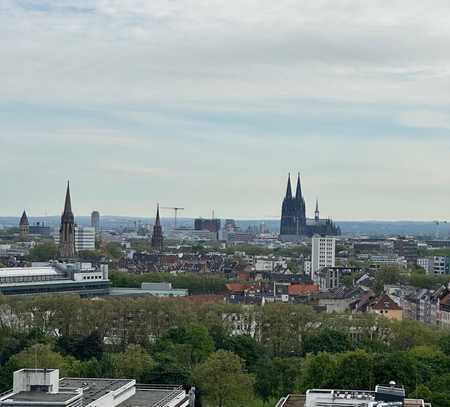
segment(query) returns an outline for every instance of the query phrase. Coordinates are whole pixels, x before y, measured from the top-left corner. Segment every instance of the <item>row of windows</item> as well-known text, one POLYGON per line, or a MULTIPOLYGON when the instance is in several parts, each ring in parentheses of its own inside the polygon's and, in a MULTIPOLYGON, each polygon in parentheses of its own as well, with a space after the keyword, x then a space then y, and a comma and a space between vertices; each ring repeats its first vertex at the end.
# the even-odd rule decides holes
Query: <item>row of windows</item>
POLYGON ((83 276, 83 280, 99 279, 102 279, 102 276, 97 275, 95 276, 83 276))

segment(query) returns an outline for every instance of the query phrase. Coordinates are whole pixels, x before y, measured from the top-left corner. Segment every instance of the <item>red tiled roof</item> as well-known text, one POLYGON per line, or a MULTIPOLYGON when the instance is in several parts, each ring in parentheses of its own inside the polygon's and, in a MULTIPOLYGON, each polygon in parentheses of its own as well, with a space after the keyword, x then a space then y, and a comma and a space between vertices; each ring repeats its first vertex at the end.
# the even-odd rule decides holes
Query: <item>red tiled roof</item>
POLYGON ((233 292, 243 292, 248 289, 252 288, 256 288, 254 286, 250 284, 234 283, 227 283, 225 286, 228 291, 233 292))
POLYGON ((377 310, 402 310, 402 307, 401 307, 386 294, 382 296, 372 304, 372 309, 377 310))
POLYGON ((288 294, 293 296, 298 295, 306 295, 310 294, 317 293, 319 292, 319 288, 317 285, 313 284, 291 284, 288 288, 288 294))

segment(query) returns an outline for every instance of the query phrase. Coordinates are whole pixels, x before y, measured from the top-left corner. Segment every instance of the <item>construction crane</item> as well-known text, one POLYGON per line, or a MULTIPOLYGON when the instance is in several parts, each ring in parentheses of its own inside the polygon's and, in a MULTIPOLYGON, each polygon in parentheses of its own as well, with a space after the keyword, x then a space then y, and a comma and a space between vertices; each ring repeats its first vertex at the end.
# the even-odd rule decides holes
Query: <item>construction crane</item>
POLYGON ((176 229, 177 225, 177 221, 178 211, 180 211, 186 209, 182 207, 161 207, 161 209, 166 209, 175 211, 174 212, 174 229, 176 229))

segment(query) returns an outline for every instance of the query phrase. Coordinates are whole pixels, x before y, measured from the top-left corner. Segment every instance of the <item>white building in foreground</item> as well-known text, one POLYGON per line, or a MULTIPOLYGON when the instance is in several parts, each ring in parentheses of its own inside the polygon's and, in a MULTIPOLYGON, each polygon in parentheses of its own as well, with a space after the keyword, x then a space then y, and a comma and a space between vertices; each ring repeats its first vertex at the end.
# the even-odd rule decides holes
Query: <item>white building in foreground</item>
POLYGON ((188 407, 194 398, 193 390, 188 394, 179 386, 137 385, 134 379, 73 378, 59 378, 59 369, 22 369, 15 372, 13 378, 14 382, 13 389, 0 395, 0 407, 85 407, 188 407))

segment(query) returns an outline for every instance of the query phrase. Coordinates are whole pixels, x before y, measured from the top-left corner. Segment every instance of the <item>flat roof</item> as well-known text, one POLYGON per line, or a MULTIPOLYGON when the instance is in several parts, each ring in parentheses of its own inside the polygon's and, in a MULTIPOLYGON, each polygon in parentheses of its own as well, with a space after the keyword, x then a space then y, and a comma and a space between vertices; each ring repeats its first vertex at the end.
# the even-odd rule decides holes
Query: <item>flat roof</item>
POLYGON ((153 407, 159 405, 160 402, 164 401, 168 402, 172 400, 184 392, 182 389, 157 389, 159 388, 140 389, 138 388, 135 395, 118 405, 118 407, 153 407))
POLYGON ((15 402, 24 402, 28 401, 33 402, 51 402, 49 403, 58 402, 65 402, 74 398, 80 394, 73 391, 67 392, 51 393, 35 391, 23 391, 12 395, 4 400, 0 401, 0 404, 4 403, 8 400, 11 400, 15 402))
POLYGON ((59 386, 60 391, 66 391, 83 388, 83 406, 87 405, 109 393, 117 390, 127 385, 133 384, 135 380, 127 379, 108 379, 86 378, 64 378, 60 379, 59 386))
POLYGON ((110 292, 110 295, 116 296, 125 295, 151 295, 155 296, 159 294, 160 295, 168 295, 166 296, 174 295, 172 296, 181 295, 188 295, 188 289, 178 289, 164 290, 160 290, 137 288, 119 288, 113 287, 110 292))
POLYGON ((0 277, 12 277, 33 276, 57 276, 63 274, 53 267, 49 266, 44 267, 30 267, 0 268, 0 277))

